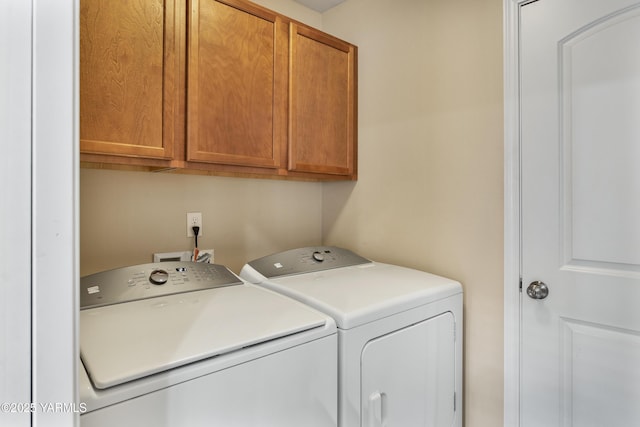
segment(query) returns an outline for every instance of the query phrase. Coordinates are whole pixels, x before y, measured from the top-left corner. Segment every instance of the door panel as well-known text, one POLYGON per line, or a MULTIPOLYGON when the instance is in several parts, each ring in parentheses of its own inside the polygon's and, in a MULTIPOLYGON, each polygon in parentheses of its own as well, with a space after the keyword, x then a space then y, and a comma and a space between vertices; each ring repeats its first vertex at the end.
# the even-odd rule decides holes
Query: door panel
POLYGON ((586 426, 621 426, 638 425, 638 401, 640 378, 640 368, 637 362, 640 358, 640 336, 637 332, 610 327, 600 324, 577 321, 566 319, 562 333, 564 383, 567 387, 563 392, 565 401, 573 403, 567 408, 573 417, 564 415, 565 425, 586 426))
POLYGON ((392 426, 421 427, 451 426, 454 420, 455 410, 454 394, 455 386, 455 322, 453 314, 449 312, 372 340, 364 347, 361 358, 361 413, 362 427, 392 426))
POLYGON ((193 0, 191 4, 191 19, 190 24, 187 103, 187 160, 192 161, 275 168, 279 167, 281 146, 286 142, 286 92, 287 28, 280 17, 274 13, 247 3, 234 0, 193 0))
POLYGON ((356 107, 356 72, 355 68, 356 47, 310 28, 292 23, 290 33, 291 53, 290 74, 289 169, 293 171, 322 173, 338 175, 353 175, 355 171, 356 119, 355 115, 356 107))
POLYGON ((617 269, 616 264, 630 264, 640 268, 640 198, 628 196, 640 194, 640 169, 636 166, 640 155, 640 121, 637 116, 640 111, 640 42, 640 9, 634 9, 606 19, 580 31, 563 41, 560 48, 563 82, 561 100, 563 107, 563 147, 566 154, 562 166, 566 183, 570 185, 565 194, 565 206, 570 222, 566 224, 565 233, 570 243, 567 260, 602 264, 604 268, 617 269))
POLYGON ((177 81, 180 64, 176 49, 179 30, 176 26, 176 5, 175 1, 115 2, 100 0, 83 0, 80 5, 80 148, 83 153, 169 159, 174 157, 175 122, 177 95, 177 81))
POLYGON ((522 219, 522 272, 521 426, 617 426, 640 425, 640 406, 631 403, 640 401, 640 369, 637 365, 640 349, 640 174, 637 166, 640 158, 640 2, 628 0, 538 0, 521 7, 522 219), (550 289, 546 299, 529 299, 525 289, 535 280, 544 281, 550 289))

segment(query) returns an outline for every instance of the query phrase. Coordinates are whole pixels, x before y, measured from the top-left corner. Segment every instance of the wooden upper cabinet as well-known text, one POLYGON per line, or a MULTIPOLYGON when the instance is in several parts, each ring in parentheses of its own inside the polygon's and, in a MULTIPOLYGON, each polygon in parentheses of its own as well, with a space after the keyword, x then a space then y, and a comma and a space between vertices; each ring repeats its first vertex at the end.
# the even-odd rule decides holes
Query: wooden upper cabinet
POLYGON ((290 27, 290 41, 289 134, 289 169, 295 171, 348 176, 355 180, 356 167, 356 47, 312 28, 292 23, 290 27))
POLYGON ((174 155, 174 141, 179 133, 176 129, 176 121, 180 119, 178 104, 180 66, 179 51, 179 33, 184 19, 177 15, 176 4, 171 0, 120 1, 102 0, 81 0, 80 5, 80 152, 88 154, 102 154, 150 159, 172 159, 174 155))
POLYGON ((343 41, 246 0, 146 0, 140 1, 80 0, 80 158, 88 167, 90 163, 139 168, 144 170, 165 168, 213 173, 329 180, 356 179, 356 109, 356 47, 343 41))
POLYGON ((288 42, 287 30, 279 15, 245 1, 225 0, 192 0, 188 44, 187 129, 187 161, 249 166, 275 169, 281 166, 286 145, 287 62, 288 42))

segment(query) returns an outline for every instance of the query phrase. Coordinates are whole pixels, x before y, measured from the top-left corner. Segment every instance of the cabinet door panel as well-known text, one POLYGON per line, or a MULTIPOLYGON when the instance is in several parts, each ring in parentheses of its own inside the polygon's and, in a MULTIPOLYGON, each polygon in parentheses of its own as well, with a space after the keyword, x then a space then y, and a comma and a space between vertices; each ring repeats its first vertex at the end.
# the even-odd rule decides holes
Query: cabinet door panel
POLYGON ((355 47, 316 30, 292 24, 290 40, 291 45, 290 80, 289 169, 295 171, 347 175, 355 174, 355 47))
POLYGON ((276 14, 241 1, 192 0, 189 48, 189 64, 187 124, 187 160, 193 161, 277 168, 280 164, 280 147, 286 136, 286 73, 287 37, 281 19, 276 14))
POLYGON ((165 159, 173 158, 176 92, 179 66, 176 51, 175 4, 169 0, 165 2, 161 0, 126 2, 117 2, 106 0, 82 0, 80 10, 80 124, 81 152, 165 159))

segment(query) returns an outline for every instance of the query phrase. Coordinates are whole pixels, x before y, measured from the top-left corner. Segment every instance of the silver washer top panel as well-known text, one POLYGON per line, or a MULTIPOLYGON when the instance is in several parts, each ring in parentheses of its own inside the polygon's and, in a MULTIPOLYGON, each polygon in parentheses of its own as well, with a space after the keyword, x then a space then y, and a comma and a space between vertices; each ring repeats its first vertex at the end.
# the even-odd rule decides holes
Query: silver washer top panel
POLYGON ((84 309, 180 293, 221 287, 242 284, 242 281, 224 266, 215 264, 172 261, 173 262, 152 263, 114 269, 82 277, 80 281, 80 308, 84 309))
POLYGON ((266 256, 247 263, 264 277, 271 278, 302 274, 370 263, 372 261, 360 256, 349 250, 341 248, 329 246, 315 246, 290 250, 266 256))

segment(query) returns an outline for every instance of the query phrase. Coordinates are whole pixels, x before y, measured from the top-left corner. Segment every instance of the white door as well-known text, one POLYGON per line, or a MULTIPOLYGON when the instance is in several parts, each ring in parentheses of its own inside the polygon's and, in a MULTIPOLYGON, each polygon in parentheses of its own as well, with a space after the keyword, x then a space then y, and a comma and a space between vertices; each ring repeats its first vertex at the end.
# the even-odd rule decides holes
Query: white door
POLYGON ((640 0, 538 0, 522 6, 520 23, 521 109, 522 320, 520 417, 522 426, 630 427, 640 425, 640 0), (545 282, 549 294, 543 299, 535 299, 527 295, 528 286, 535 281, 545 282))
POLYGON ((2 264, 0 275, 0 426, 28 427, 31 423, 31 417, 28 411, 19 411, 18 403, 29 402, 31 397, 31 263, 30 259, 31 251, 31 111, 31 33, 32 5, 28 1, 12 2, 0 2, 0 103, 0 146, 3 154, 0 158, 0 181, 4 198, 0 206, 0 257, 2 264))
POLYGON ((361 427, 434 427, 454 425, 456 407, 455 384, 455 321, 452 313, 448 312, 440 315, 372 340, 365 345, 361 357, 361 427))

